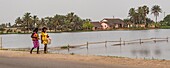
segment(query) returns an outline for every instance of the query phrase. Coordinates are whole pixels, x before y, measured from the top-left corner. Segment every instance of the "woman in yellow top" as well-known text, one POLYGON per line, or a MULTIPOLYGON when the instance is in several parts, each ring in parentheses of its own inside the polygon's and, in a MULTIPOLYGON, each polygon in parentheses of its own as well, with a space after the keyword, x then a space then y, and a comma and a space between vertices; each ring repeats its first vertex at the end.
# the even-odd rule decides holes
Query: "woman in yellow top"
POLYGON ((41 37, 41 43, 44 44, 44 53, 47 53, 47 49, 48 39, 49 37, 47 33, 46 32, 47 28, 45 27, 42 28, 41 37))

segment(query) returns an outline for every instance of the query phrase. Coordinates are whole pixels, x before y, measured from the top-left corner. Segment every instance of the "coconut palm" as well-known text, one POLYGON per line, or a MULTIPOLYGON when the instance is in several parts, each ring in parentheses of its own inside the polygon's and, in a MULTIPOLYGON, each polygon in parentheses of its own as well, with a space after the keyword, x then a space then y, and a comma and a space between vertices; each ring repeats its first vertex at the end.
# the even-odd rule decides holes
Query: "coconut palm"
POLYGON ((138 7, 138 11, 137 9, 138 15, 138 19, 137 19, 139 24, 143 23, 144 13, 144 9, 142 7, 138 7))
POLYGON ((157 17, 160 15, 158 14, 162 12, 162 11, 160 7, 161 6, 155 5, 151 8, 151 14, 154 14, 155 18, 155 22, 157 23, 157 17))
POLYGON ((22 25, 22 21, 20 17, 18 17, 15 21, 16 26, 21 26, 22 25))
POLYGON ((34 29, 36 26, 37 28, 37 26, 39 19, 35 14, 32 19, 33 21, 32 25, 34 29))
POLYGON ((146 20, 147 16, 148 13, 149 15, 149 6, 148 8, 145 4, 142 8, 143 8, 144 14, 144 23, 147 24, 146 20))
POLYGON ((45 17, 45 18, 47 22, 46 27, 48 27, 50 31, 54 28, 52 28, 53 24, 53 18, 51 17, 45 17))
POLYGON ((47 26, 47 24, 45 18, 41 18, 40 22, 38 26, 42 28, 42 27, 47 26))
POLYGON ((72 29, 73 26, 72 25, 74 24, 73 20, 74 16, 74 12, 70 12, 72 13, 68 13, 66 16, 66 20, 65 23, 67 28, 70 29, 72 29))
POLYGON ((31 24, 32 18, 31 20, 31 15, 30 14, 32 13, 28 13, 28 12, 24 14, 23 21, 25 25, 25 29, 26 27, 28 31, 29 31, 31 24))
POLYGON ((59 27, 60 23, 59 21, 60 15, 56 14, 53 18, 53 28, 55 29, 55 33, 58 27, 59 27))
POLYGON ((129 11, 129 15, 130 19, 134 24, 135 22, 135 17, 136 13, 135 8, 131 8, 129 11))
POLYGON ((83 29, 82 25, 83 27, 83 20, 79 17, 76 15, 74 15, 73 22, 74 22, 73 29, 74 30, 79 30, 83 29))

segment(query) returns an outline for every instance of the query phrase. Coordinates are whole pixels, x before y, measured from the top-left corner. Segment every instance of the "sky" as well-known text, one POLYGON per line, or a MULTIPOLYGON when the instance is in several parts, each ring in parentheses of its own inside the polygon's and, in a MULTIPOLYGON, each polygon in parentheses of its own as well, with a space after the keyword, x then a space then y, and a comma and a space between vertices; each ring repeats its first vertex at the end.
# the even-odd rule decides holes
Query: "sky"
MULTIPOLYGON (((154 5, 158 5, 162 8, 162 12, 159 16, 158 19, 159 21, 163 19, 165 15, 170 14, 170 7, 169 9, 170 4, 170 0, 0 0, 0 24, 3 23, 10 23, 14 24, 16 18, 19 17, 21 17, 25 14, 23 13, 30 12, 32 16, 33 15, 37 15, 40 19, 41 18, 48 16, 53 16, 56 14, 66 15, 67 13, 72 12, 73 12, 80 17, 84 19, 89 18, 93 21, 98 21, 103 19, 104 18, 113 18, 111 17, 123 19, 128 18, 128 12, 130 8, 136 8, 136 9, 140 6, 146 5, 151 9, 154 5), (165 12, 165 14, 163 13, 165 12)), ((155 18, 151 13, 147 15, 149 16, 148 17, 154 20, 155 20, 155 18)))

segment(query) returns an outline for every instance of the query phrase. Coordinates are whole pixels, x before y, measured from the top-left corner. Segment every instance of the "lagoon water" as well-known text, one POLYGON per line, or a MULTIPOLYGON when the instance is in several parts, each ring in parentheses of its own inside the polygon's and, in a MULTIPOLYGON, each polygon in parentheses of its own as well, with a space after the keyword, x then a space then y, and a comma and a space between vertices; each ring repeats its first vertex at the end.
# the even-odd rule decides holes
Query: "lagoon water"
MULTIPOLYGON (((69 53, 67 50, 53 51, 51 52, 59 53, 63 53, 67 54, 72 53, 86 55, 93 55, 112 56, 117 56, 134 58, 138 58, 159 59, 163 59, 170 60, 170 42, 164 41, 161 42, 157 42, 157 43, 152 42, 139 44, 131 44, 120 46, 113 46, 112 47, 113 43, 107 43, 107 47, 105 47, 105 44, 90 44, 88 49, 87 51, 86 47, 82 47, 71 49, 70 49, 69 53)), ((85 32, 74 32, 66 33, 68 32, 58 33, 49 33, 49 35, 52 39, 52 43, 48 46, 51 47, 55 47, 64 46, 69 44, 70 45, 84 44, 87 42, 92 42, 111 41, 119 41, 120 38, 125 41, 137 39, 143 38, 141 39, 148 38, 156 38, 154 37, 163 38, 170 37, 170 30, 168 29, 154 29, 152 30, 141 30, 117 31, 103 31, 85 32)), ((32 34, 9 34, 5 35, 0 35, 3 38, 2 42, 3 48, 30 48, 33 46, 32 43, 30 36, 32 34)), ((41 48, 43 48, 43 45, 41 45, 41 48)))

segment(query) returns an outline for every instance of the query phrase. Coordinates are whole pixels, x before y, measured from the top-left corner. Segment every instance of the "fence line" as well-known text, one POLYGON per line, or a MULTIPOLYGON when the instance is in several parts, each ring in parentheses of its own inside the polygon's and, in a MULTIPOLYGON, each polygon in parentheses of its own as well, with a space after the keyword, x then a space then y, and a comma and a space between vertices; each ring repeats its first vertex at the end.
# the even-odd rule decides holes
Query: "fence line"
MULTIPOLYGON (((119 46, 129 44, 135 44, 139 43, 140 44, 148 42, 156 42, 154 43, 161 41, 167 41, 168 43, 168 40, 170 37, 165 37, 167 38, 150 38, 140 39, 136 39, 127 41, 123 41, 120 37, 120 40, 118 41, 108 41, 94 42, 86 42, 85 44, 73 45, 68 44, 66 48, 64 49, 68 49, 68 53, 70 50, 70 48, 74 48, 84 46, 86 46, 87 50, 88 49, 90 44, 105 44, 105 47, 107 47, 107 43, 109 43, 109 42, 114 44, 111 46, 119 46)), ((56 48, 60 48, 62 47, 58 47, 56 48)))
MULTIPOLYGON (((156 42, 163 41, 167 41, 168 42, 169 37, 165 38, 153 38, 141 39, 137 39, 133 40, 125 41, 124 42, 120 44, 120 45, 124 44, 123 45, 127 44, 131 44, 140 43, 140 44, 148 42, 152 42, 152 41, 156 43, 156 42)), ((118 45, 117 43, 116 45, 118 45)))

